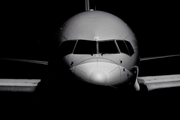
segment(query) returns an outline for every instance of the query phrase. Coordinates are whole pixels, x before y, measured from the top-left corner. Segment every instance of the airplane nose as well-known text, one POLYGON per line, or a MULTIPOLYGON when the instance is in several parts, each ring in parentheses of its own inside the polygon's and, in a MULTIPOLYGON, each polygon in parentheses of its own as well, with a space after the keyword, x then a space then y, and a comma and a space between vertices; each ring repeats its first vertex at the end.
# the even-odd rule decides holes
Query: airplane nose
POLYGON ((93 71, 90 75, 89 80, 94 83, 97 84, 101 85, 105 85, 107 81, 107 77, 105 73, 99 70, 95 70, 97 71, 93 71))
POLYGON ((70 69, 73 74, 80 80, 90 83, 98 85, 106 86, 118 84, 124 82, 121 80, 125 79, 123 77, 123 74, 126 74, 127 70, 125 71, 123 68, 125 67, 122 67, 114 63, 113 62, 106 59, 94 58, 96 59, 92 58, 94 59, 89 59, 85 61, 82 62, 82 63, 75 66, 74 66, 70 69))

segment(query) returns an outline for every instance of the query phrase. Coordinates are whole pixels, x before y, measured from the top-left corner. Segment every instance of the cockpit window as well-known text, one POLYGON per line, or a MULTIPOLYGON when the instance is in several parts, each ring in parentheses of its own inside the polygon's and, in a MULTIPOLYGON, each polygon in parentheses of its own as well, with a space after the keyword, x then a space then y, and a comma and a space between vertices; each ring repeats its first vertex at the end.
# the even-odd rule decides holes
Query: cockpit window
POLYGON ((110 40, 112 41, 100 41, 99 44, 99 53, 104 53, 102 54, 106 53, 109 54, 116 53, 114 54, 118 53, 119 53, 119 52, 116 45, 114 40, 110 40))
POLYGON ((120 40, 118 40, 116 41, 118 45, 121 52, 129 55, 129 52, 124 41, 120 40))
POLYGON ((63 57, 67 55, 72 53, 75 54, 107 54, 114 54, 121 53, 121 52, 131 56, 134 54, 134 51, 130 42, 129 41, 121 40, 113 40, 99 41, 81 40, 69 40, 61 43, 59 50, 60 56, 63 57))
POLYGON ((76 47, 74 51, 74 54, 96 54, 96 41, 81 40, 78 40, 76 47))
POLYGON ((63 57, 73 52, 74 47, 76 43, 76 40, 73 40, 69 41, 65 41, 61 43, 59 50, 61 56, 63 57))
POLYGON ((129 51, 130 56, 132 56, 134 53, 134 51, 130 42, 129 41, 125 41, 126 44, 129 51))
POLYGON ((131 56, 134 54, 134 51, 129 41, 121 40, 116 40, 117 43, 121 52, 127 54, 131 56))

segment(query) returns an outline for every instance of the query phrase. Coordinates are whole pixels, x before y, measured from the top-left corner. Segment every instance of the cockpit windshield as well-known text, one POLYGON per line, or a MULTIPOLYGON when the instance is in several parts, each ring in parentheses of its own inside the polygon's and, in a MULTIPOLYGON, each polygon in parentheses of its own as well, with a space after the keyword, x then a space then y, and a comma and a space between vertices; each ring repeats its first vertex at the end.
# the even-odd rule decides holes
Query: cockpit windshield
POLYGON ((118 49, 114 40, 102 41, 94 41, 82 40, 78 40, 77 44, 74 51, 74 54, 114 54, 119 53, 118 49))
POLYGON ((73 54, 91 54, 89 55, 98 54, 115 54, 124 53, 131 56, 133 53, 134 55, 134 51, 132 47, 130 42, 129 41, 121 40, 108 40, 100 41, 82 40, 72 40, 68 41, 64 41, 61 45, 60 48, 61 55, 64 56, 72 53, 73 54))
POLYGON ((127 54, 131 56, 134 54, 134 51, 130 42, 125 40, 116 40, 117 43, 121 52, 127 54))

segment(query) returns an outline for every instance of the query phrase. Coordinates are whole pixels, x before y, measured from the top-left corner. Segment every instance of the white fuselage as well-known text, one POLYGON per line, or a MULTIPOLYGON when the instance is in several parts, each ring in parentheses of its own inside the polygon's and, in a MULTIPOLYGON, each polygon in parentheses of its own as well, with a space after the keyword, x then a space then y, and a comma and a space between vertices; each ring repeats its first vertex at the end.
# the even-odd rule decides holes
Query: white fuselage
POLYGON ((124 83, 129 82, 134 75, 132 72, 132 68, 138 64, 139 57, 138 50, 138 44, 133 32, 131 30, 121 19, 109 13, 100 11, 86 11, 88 12, 83 12, 76 15, 71 18, 64 23, 59 34, 59 38, 58 39, 60 43, 60 47, 59 48, 61 52, 60 55, 70 71, 76 76, 82 80, 93 84, 109 86, 110 85, 115 85, 124 83))

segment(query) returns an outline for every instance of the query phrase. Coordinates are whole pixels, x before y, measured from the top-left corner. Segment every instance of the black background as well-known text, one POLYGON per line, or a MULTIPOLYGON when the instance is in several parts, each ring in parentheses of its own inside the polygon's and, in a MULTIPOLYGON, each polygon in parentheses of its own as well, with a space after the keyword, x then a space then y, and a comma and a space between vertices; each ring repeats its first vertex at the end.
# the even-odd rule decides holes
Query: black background
MULTIPOLYGON (((53 48, 53 37, 61 25, 69 18, 76 14, 85 10, 84 0, 80 0, 76 1, 49 1, 37 2, 29 1, 19 2, 15 1, 11 2, 1 2, 1 26, 0 49, 0 55, 3 57, 7 57, 24 58, 35 59, 48 60, 53 48)), ((100 0, 96 1, 90 0, 91 8, 104 11, 109 12, 119 17, 127 23, 136 35, 137 39, 139 42, 142 57, 175 54, 179 53, 179 27, 179 18, 178 14, 179 12, 178 3, 174 2, 159 2, 147 1, 143 2, 121 1, 106 1, 100 0)))

